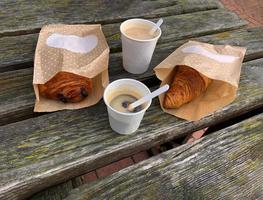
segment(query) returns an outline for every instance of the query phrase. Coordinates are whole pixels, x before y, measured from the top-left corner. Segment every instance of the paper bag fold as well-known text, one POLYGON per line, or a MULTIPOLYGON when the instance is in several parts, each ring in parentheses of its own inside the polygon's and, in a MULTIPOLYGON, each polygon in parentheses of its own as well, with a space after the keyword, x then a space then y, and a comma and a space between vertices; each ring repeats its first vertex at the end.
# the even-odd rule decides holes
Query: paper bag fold
POLYGON ((235 47, 227 45, 214 45, 193 41, 189 41, 177 49, 171 54, 154 69, 156 76, 162 81, 161 85, 170 84, 174 76, 174 70, 177 65, 185 65, 191 67, 206 76, 214 80, 207 89, 206 92, 192 101, 182 106, 178 109, 164 109, 163 104, 165 94, 159 95, 160 104, 164 112, 168 113, 177 117, 191 121, 195 121, 200 119, 231 103, 236 97, 239 82, 242 63, 246 50, 244 47, 235 47))
POLYGON ((33 85, 36 97, 34 112, 48 112, 65 109, 76 109, 90 106, 95 104, 102 98, 105 87, 109 84, 108 72, 109 52, 109 48, 103 33, 101 29, 101 25, 69 25, 56 24, 43 27, 40 32, 35 54, 34 68, 33 85), (78 75, 87 77, 92 79, 93 87, 91 94, 85 99, 78 103, 65 103, 58 101, 45 98, 39 95, 38 84, 44 84, 60 71, 70 72, 78 75))

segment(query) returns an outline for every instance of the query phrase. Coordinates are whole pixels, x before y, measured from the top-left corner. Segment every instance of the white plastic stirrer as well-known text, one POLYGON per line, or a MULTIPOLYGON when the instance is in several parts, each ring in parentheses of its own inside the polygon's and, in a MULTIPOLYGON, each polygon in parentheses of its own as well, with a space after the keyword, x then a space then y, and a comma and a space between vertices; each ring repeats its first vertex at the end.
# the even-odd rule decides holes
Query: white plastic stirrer
POLYGON ((163 21, 162 17, 161 20, 160 18, 156 24, 157 25, 153 27, 150 31, 150 35, 153 35, 158 28, 159 27, 160 27, 163 22, 163 21))
POLYGON ((131 111, 132 111, 137 107, 143 104, 144 103, 145 103, 151 99, 156 98, 154 97, 158 96, 163 93, 167 91, 168 91, 169 87, 168 83, 167 85, 166 83, 165 85, 161 87, 153 92, 147 95, 132 103, 128 106, 128 110, 131 111))

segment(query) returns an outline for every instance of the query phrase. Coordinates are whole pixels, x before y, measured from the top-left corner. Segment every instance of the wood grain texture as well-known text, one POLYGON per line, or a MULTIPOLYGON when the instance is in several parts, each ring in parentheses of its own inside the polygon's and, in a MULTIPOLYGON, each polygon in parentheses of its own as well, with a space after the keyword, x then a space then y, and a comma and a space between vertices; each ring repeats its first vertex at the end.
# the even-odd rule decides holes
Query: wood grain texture
MULTIPOLYGON (((164 43, 182 39, 220 32, 239 28, 247 23, 242 20, 232 13, 223 9, 213 10, 193 13, 182 15, 177 15, 173 16, 163 17, 164 23, 162 26, 162 36, 158 43, 164 43)), ((7 37, 0 38, 0 72, 32 66, 35 48, 37 42, 38 34, 31 34, 27 35, 7 37)), ((121 46, 120 33, 119 29, 120 23, 115 23, 111 24, 103 25, 103 31, 110 47, 112 52, 117 52, 121 51, 121 46)), ((157 21, 157 19, 152 19, 153 21, 157 21)))
MULTIPOLYGON (((202 35, 206 35, 218 32, 223 32, 229 30, 237 29, 247 24, 244 20, 240 19, 237 15, 224 9, 218 9, 216 10, 212 10, 193 13, 186 14, 182 15, 176 15, 167 17, 163 17, 164 22, 161 27, 162 29, 162 36, 158 42, 161 43, 194 37, 200 36, 202 35)), ((106 35, 109 39, 108 40, 109 45, 112 49, 112 51, 117 51, 121 50, 120 36, 119 29, 119 23, 114 23, 116 24, 111 24, 105 25, 103 29, 106 35), (110 33, 110 35, 107 34, 110 33)), ((157 22, 158 19, 152 19, 157 22)))
POLYGON ((45 190, 38 193, 29 198, 31 199, 29 200, 61 200, 68 196, 73 189, 78 187, 84 183, 80 177, 77 177, 70 180, 59 185, 58 185, 48 188, 48 190, 45 190))
MULTIPOLYGON (((253 32, 253 35, 244 30, 240 31, 220 33, 215 35, 202 37, 200 41, 208 42, 212 42, 216 44, 225 44, 230 43, 234 45, 248 46, 248 53, 246 57, 246 60, 250 59, 257 55, 260 52, 256 51, 259 50, 263 46, 260 42, 260 38, 262 41, 262 37, 260 37, 262 33, 263 29, 253 29, 248 31, 253 32), (226 39, 227 37, 227 40, 223 40, 221 39, 226 39), (237 41, 236 38, 240 38, 237 41), (255 55, 253 54, 256 53, 255 55)), ((75 187, 72 187, 72 182, 71 180, 67 182, 60 185, 54 186, 38 193, 29 199, 32 200, 60 200, 69 194, 68 193, 75 187)), ((166 44, 161 44, 162 48, 166 48, 168 51, 168 48, 173 49, 175 45, 174 44, 170 46, 166 44)), ((118 72, 115 73, 118 74, 118 72)))
MULTIPOLYGON (((33 111, 34 99, 35 99, 32 86, 32 68, 25 69, 1 73, 0 74, 0 125, 13 122, 22 119, 28 118, 34 116, 33 111)), ((263 57, 263 28, 256 28, 258 29, 240 30, 241 31, 228 32, 195 38, 195 40, 218 44, 226 44, 244 46, 248 48, 246 53, 245 60, 249 60, 257 58, 263 57)), ((153 77, 153 73, 152 69, 164 59, 179 46, 185 42, 185 40, 180 40, 158 45, 153 57, 151 65, 148 71, 141 75, 132 75, 123 70, 121 54, 119 53, 111 54, 110 57, 109 72, 111 81, 121 78, 134 78, 143 81, 148 80, 153 77)))
POLYGON ((138 200, 142 199, 159 200, 202 199, 224 200, 259 199, 263 199, 263 147, 263 114, 254 117, 232 126, 214 133, 190 145, 184 145, 153 157, 145 161, 122 170, 110 176, 92 183, 84 185, 72 191, 70 196, 65 200, 78 200, 107 199, 112 200, 117 199, 138 200))
POLYGON ((47 1, 19 0, 2 0, 0 3, 1 10, 0 15, 1 22, 0 29, 0 36, 13 35, 18 35, 38 32, 43 25, 55 23, 68 23, 72 24, 81 23, 101 23, 103 24, 117 22, 130 18, 140 17, 149 18, 186 13, 218 8, 222 6, 218 1, 214 0, 154 0, 116 0, 112 1, 106 0, 91 0, 87 1, 83 0, 57 0, 53 1, 49 0, 47 1))
POLYGON ((13 199, 26 198, 31 194, 53 185, 67 180, 135 153, 172 139, 186 135, 186 134, 220 122, 247 112, 253 109, 263 106, 263 94, 262 67, 263 59, 258 59, 247 63, 243 66, 239 90, 237 99, 231 104, 209 116, 197 122, 190 122, 184 121, 162 112, 157 99, 154 100, 152 105, 147 112, 138 131, 132 135, 118 135, 110 129, 105 105, 101 102, 95 106, 85 109, 70 111, 62 111, 3 126, 0 129, 0 199, 13 199))

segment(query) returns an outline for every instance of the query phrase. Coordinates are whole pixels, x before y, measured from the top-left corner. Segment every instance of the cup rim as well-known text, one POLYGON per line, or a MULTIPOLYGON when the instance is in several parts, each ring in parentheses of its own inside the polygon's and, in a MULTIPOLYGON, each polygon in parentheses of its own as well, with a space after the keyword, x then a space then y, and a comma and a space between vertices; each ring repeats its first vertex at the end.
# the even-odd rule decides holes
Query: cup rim
POLYGON ((161 36, 162 32, 161 28, 159 27, 157 27, 157 25, 153 22, 149 20, 138 18, 132 18, 134 19, 130 19, 123 21, 125 22, 122 22, 120 26, 120 30, 121 34, 122 34, 126 37, 134 41, 141 42, 148 42, 153 41, 157 39, 161 36), (129 36, 123 31, 122 30, 123 25, 128 22, 130 22, 131 21, 141 21, 149 23, 156 27, 159 31, 159 34, 155 37, 151 39, 136 39, 129 36))
POLYGON ((121 115, 132 116, 143 113, 144 112, 149 108, 152 102, 152 100, 149 100, 147 106, 138 112, 130 113, 126 113, 118 111, 109 105, 109 104, 105 96, 106 92, 107 91, 108 91, 110 85, 111 85, 117 82, 123 81, 127 81, 128 79, 128 81, 137 82, 135 83, 142 85, 150 94, 151 92, 147 86, 143 83, 139 81, 134 79, 124 78, 123 79, 119 79, 112 82, 108 85, 104 91, 103 98, 104 102, 106 105, 108 107, 114 111, 115 112, 121 115))

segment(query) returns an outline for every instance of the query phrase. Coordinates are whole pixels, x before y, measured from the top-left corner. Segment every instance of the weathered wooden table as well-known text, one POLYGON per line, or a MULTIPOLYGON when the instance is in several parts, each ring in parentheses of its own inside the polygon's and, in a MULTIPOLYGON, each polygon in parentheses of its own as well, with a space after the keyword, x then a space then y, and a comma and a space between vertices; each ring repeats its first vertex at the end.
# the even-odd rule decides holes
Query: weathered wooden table
POLYGON ((248 199, 263 198, 263 117, 262 113, 263 101, 263 28, 245 29, 246 22, 224 8, 217 0, 136 0, 132 1, 120 0, 111 1, 105 0, 77 1, 65 0, 56 1, 1 0, 0 5, 0 126, 0 199, 25 199, 42 190, 48 189, 30 198, 33 199, 61 199, 69 194, 68 199, 248 199), (33 113, 34 97, 32 86, 32 75, 33 57, 39 30, 45 24, 52 23, 101 23, 111 50, 109 69, 111 81, 125 77, 134 78, 144 82, 150 87, 156 87, 159 83, 154 76, 152 69, 179 46, 189 39, 219 44, 227 44, 244 46, 248 48, 242 70, 240 85, 237 98, 232 104, 197 122, 189 122, 178 119, 162 112, 159 106, 158 100, 154 100, 139 129, 135 134, 127 136, 118 135, 109 128, 106 108, 102 101, 93 107, 78 110, 39 114, 33 113), (143 17, 156 21, 160 17, 164 18, 163 34, 157 46, 150 69, 142 75, 130 75, 122 69, 119 24, 127 18, 143 17), (123 170, 108 177, 80 187, 70 192, 73 186, 65 186, 71 179, 85 173, 140 151, 176 138, 180 138, 194 131, 239 117, 243 121, 213 133, 190 145, 183 145, 123 170), (53 192, 47 187, 66 182, 52 188, 53 192), (59 195, 55 195, 54 190, 58 190, 59 195))

